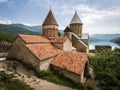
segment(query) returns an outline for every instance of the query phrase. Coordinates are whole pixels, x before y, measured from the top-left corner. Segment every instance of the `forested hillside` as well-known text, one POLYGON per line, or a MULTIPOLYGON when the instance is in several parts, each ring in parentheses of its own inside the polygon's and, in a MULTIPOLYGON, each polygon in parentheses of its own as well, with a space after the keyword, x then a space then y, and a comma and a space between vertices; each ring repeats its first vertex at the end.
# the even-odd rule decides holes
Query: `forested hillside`
POLYGON ((13 42, 13 41, 15 37, 8 35, 9 34, 0 33, 0 41, 2 41, 13 42))
POLYGON ((105 51, 97 52, 95 56, 91 56, 90 58, 90 62, 91 66, 93 69, 95 73, 95 74, 96 78, 95 76, 96 81, 98 81, 99 86, 100 84, 101 90, 119 90, 120 88, 120 49, 116 49, 115 51, 105 51))
POLYGON ((116 38, 109 41, 111 41, 119 45, 120 47, 120 37, 118 38, 116 38))
POLYGON ((24 29, 22 28, 9 25, 6 25, 0 24, 0 33, 4 33, 9 35, 12 36, 16 36, 18 34, 25 34, 38 35, 38 33, 30 31, 31 30, 24 29))

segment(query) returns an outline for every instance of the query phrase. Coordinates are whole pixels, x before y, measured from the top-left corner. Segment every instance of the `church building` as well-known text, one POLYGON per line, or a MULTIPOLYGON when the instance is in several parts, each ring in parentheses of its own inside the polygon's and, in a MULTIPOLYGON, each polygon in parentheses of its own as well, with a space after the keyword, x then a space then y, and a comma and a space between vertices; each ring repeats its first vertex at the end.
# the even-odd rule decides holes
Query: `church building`
POLYGON ((83 25, 76 11, 75 14, 72 19, 69 26, 68 25, 64 31, 64 36, 58 36, 58 26, 59 26, 52 12, 52 10, 50 10, 47 16, 42 25, 43 32, 42 36, 32 35, 26 35, 20 34, 18 35, 13 43, 12 47, 9 49, 7 58, 10 59, 18 60, 27 65, 31 65, 36 71, 43 70, 51 69, 49 70, 57 69, 59 73, 77 83, 84 83, 86 79, 86 76, 89 72, 89 68, 88 51, 87 51, 89 46, 88 41, 88 35, 86 35, 82 34, 82 25, 83 25))

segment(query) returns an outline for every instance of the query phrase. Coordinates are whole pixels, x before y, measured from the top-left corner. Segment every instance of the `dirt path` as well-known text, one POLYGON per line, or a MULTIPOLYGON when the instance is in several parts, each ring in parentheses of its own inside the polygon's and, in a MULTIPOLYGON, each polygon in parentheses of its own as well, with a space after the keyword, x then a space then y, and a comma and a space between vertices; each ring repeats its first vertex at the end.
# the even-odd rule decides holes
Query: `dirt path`
POLYGON ((33 73, 33 72, 27 69, 21 64, 18 62, 17 61, 18 65, 17 70, 16 70, 18 74, 16 74, 16 78, 18 78, 18 79, 23 81, 28 85, 36 90, 77 90, 75 89, 74 89, 67 87, 55 84, 56 83, 52 83, 42 79, 36 77, 33 73))

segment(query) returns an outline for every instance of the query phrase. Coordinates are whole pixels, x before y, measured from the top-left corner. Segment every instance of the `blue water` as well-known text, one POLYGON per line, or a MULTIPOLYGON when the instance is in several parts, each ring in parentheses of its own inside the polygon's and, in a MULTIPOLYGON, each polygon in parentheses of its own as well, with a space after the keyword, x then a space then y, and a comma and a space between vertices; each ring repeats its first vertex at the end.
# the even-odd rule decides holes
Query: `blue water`
POLYGON ((89 50, 90 49, 95 49, 95 45, 108 45, 112 47, 112 49, 117 48, 115 47, 119 48, 119 46, 113 42, 107 41, 99 41, 97 42, 90 42, 89 50))

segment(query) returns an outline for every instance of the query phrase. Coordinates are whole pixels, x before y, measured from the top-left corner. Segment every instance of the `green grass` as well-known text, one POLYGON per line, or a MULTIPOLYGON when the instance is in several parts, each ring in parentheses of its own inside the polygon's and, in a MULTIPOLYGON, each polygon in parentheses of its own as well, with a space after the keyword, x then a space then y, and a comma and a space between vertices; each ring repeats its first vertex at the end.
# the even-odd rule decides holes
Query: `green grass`
POLYGON ((53 70, 54 71, 46 70, 47 71, 43 70, 44 71, 40 71, 35 74, 40 78, 42 78, 50 82, 52 82, 60 85, 67 86, 73 88, 75 88, 81 90, 92 90, 92 88, 88 86, 83 87, 79 84, 76 83, 69 79, 65 77, 62 76, 64 75, 60 75, 58 74, 53 70))
POLYGON ((16 79, 12 79, 12 77, 8 75, 3 75, 5 76, 0 76, 0 90, 34 90, 31 88, 23 82, 16 79))

